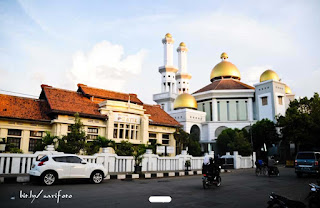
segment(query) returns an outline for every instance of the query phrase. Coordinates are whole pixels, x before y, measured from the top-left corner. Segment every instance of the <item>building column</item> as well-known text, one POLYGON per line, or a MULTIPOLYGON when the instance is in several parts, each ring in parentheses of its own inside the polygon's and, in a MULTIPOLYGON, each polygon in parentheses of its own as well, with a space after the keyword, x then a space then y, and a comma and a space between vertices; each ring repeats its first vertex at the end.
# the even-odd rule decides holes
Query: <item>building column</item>
POLYGON ((248 103, 247 107, 248 115, 248 119, 249 121, 253 121, 253 103, 252 98, 248 98, 248 103))
POLYGON ((218 113, 217 109, 218 111, 217 106, 217 99, 213 98, 215 99, 212 99, 212 111, 213 115, 212 118, 213 116, 213 121, 218 121, 218 113))
POLYGON ((28 151, 29 147, 29 143, 30 131, 28 130, 23 130, 22 133, 21 141, 20 145, 20 149, 25 153, 26 153, 30 152, 28 151))

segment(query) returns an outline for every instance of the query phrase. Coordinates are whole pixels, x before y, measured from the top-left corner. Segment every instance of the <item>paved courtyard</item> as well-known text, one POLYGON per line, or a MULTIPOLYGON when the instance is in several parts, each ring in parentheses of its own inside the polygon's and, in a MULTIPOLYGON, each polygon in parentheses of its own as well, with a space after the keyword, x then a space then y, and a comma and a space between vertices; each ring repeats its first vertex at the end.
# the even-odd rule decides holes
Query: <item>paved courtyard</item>
POLYGON ((238 170, 228 173, 222 173, 222 183, 221 187, 211 187, 207 190, 202 189, 202 180, 200 175, 196 176, 173 177, 169 178, 153 179, 119 180, 106 180, 101 184, 98 185, 90 184, 84 181, 69 181, 65 183, 60 183, 50 187, 41 186, 38 184, 21 184, 13 183, 0 185, 0 201, 1 207, 43 207, 47 208, 52 207, 91 207, 89 208, 103 207, 178 207, 266 207, 268 198, 270 192, 274 192, 292 199, 303 201, 309 192, 309 188, 308 183, 317 181, 316 177, 310 177, 296 178, 293 168, 280 168, 280 177, 274 177, 254 176, 254 169, 238 170), (149 197, 155 195, 172 196, 172 201, 168 204, 151 204, 148 200, 149 197), (20 194, 21 190, 24 197, 29 197, 31 190, 33 195, 39 195, 39 198, 34 200, 31 204, 32 198, 21 199, 20 194), (60 193, 59 204, 54 196, 60 193))

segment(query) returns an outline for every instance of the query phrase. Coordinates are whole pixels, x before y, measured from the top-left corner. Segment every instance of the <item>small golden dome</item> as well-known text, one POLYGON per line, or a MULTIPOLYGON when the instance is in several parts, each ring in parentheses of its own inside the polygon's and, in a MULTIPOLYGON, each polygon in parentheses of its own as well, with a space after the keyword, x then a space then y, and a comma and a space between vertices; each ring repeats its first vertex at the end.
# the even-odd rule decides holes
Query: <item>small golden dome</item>
POLYGON ((181 42, 179 46, 182 47, 186 47, 186 44, 183 42, 181 42))
POLYGON ((241 78, 240 72, 236 66, 230 62, 225 60, 225 59, 222 58, 228 58, 228 56, 225 52, 221 54, 221 57, 223 60, 214 67, 211 72, 210 79, 212 81, 216 79, 223 78, 221 77, 228 78, 234 78, 240 80, 241 78))
POLYGON ((292 92, 289 86, 286 85, 285 88, 285 93, 288 94, 292 94, 292 92))
POLYGON ((172 38, 172 35, 169 33, 168 32, 165 36, 165 37, 170 38, 172 38))
POLYGON ((228 57, 227 53, 223 52, 220 57, 221 59, 225 58, 223 59, 228 59, 228 57))
POLYGON ((265 82, 263 81, 271 80, 280 81, 280 79, 276 72, 272 70, 269 69, 265 71, 261 74, 260 78, 260 82, 265 82))
POLYGON ((182 93, 184 94, 181 94, 175 99, 174 104, 174 108, 175 110, 178 109, 184 108, 197 109, 197 102, 193 96, 187 93, 182 93))

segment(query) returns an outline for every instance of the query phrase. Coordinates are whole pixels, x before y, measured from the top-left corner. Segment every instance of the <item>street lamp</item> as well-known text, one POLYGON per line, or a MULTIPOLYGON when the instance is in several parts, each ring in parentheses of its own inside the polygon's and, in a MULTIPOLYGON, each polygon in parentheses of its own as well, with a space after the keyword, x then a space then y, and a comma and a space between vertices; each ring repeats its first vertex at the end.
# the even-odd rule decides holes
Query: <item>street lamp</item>
POLYGON ((252 150, 252 168, 254 168, 253 157, 253 146, 252 133, 252 125, 251 121, 249 121, 250 125, 250 135, 252 150))

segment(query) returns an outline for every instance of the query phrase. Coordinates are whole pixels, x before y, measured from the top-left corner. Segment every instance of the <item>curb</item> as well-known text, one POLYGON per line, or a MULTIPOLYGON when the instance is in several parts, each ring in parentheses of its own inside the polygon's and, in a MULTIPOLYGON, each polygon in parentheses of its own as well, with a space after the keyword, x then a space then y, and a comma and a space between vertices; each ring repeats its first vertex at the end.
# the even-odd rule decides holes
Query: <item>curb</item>
MULTIPOLYGON (((131 173, 111 174, 107 175, 104 179, 105 180, 111 180, 115 179, 120 180, 144 179, 162 178, 171 177, 187 176, 198 175, 202 175, 202 171, 200 170, 195 170, 193 171, 179 171, 161 172, 145 173, 137 174, 131 173)), ((5 183, 10 181, 11 182, 23 183, 30 182, 30 177, 27 173, 23 175, 12 175, 0 176, 0 184, 5 183)), ((222 169, 221 168, 221 173, 227 173, 231 172, 230 170, 222 169)))

